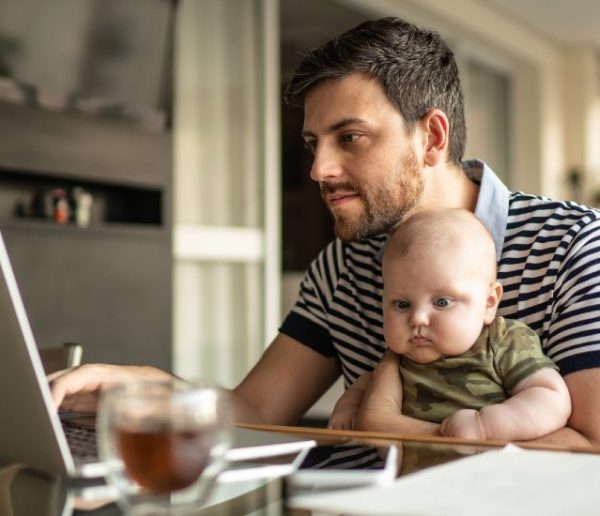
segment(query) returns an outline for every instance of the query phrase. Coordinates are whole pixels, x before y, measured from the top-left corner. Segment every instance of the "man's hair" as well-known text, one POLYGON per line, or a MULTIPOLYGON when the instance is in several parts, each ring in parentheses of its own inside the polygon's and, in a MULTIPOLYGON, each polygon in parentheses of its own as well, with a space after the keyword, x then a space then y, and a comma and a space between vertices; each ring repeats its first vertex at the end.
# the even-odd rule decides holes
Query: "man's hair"
POLYGON ((438 33, 416 26, 398 18, 387 17, 376 20, 364 22, 334 39, 313 50, 302 60, 286 90, 286 102, 291 105, 301 105, 307 92, 313 87, 325 80, 339 79, 354 73, 360 73, 369 78, 377 80, 382 86, 387 97, 398 110, 406 122, 408 131, 412 132, 417 122, 431 110, 437 108, 444 112, 448 118, 450 127, 450 136, 448 156, 452 163, 459 165, 464 153, 466 134, 463 99, 458 70, 453 53, 438 33))

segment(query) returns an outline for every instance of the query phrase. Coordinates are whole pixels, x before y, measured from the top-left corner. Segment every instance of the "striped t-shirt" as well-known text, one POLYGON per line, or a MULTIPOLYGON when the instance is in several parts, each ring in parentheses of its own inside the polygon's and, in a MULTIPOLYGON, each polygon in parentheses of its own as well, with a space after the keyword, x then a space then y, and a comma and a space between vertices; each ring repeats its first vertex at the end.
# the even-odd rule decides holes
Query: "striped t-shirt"
MULTIPOLYGON (((493 234, 498 254, 498 278, 505 290, 497 315, 524 321, 539 334, 544 351, 559 367, 562 374, 600 366, 600 211, 571 202, 553 200, 520 192, 510 193, 490 169, 480 161, 464 163, 465 172, 481 186, 475 214, 493 234)), ((298 300, 282 324, 280 331, 326 356, 337 356, 347 386, 377 364, 386 347, 383 339, 381 253, 387 237, 383 235, 359 242, 343 242, 337 239, 330 243, 311 264, 301 284, 298 300)))

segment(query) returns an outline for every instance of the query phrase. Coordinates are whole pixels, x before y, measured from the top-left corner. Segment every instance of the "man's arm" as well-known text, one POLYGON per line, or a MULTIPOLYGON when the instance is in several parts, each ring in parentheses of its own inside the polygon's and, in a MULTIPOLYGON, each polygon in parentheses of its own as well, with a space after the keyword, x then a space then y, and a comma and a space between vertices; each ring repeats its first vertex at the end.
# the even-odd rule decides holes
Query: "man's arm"
POLYGON ((472 438, 498 440, 528 440, 542 436, 564 427, 571 412, 571 405, 567 386, 558 372, 550 368, 543 368, 520 381, 513 390, 510 397, 503 402, 486 406, 478 410, 460 410, 442 421, 441 435, 470 439, 472 438))
POLYGON ((399 356, 388 350, 373 372, 372 380, 369 385, 363 399, 357 419, 357 430, 391 432, 408 435, 439 435, 439 424, 432 423, 405 416, 401 413, 402 401, 402 385, 399 370, 399 356))
MULTIPOLYGON (((561 267, 562 273, 558 274, 555 284, 559 287, 553 291, 553 317, 548 332, 548 340, 544 349, 560 354, 561 350, 572 350, 572 353, 564 353, 563 358, 571 371, 563 376, 569 390, 572 406, 572 412, 565 428, 541 438, 537 441, 570 446, 600 445, 600 381, 599 344, 598 337, 600 333, 600 301, 597 294, 600 290, 600 268, 598 244, 600 236, 600 219, 592 218, 589 222, 582 224, 574 224, 560 245, 565 245, 565 254, 561 267), (573 238, 572 230, 578 227, 579 230, 573 238)), ((560 360, 556 362, 562 367, 560 360)))
POLYGON ((600 368, 594 368, 567 374, 564 378, 570 394, 572 409, 571 415, 567 423, 567 427, 537 439, 533 442, 541 442, 557 444, 568 446, 587 446, 591 445, 600 446, 600 368))
MULTIPOLYGON (((294 424, 340 375, 336 359, 324 356, 288 336, 280 334, 273 341, 254 368, 232 393, 236 419, 240 422, 260 422, 274 424, 294 424)), ((113 385, 138 380, 167 380, 174 377, 168 373, 152 367, 120 366, 105 364, 88 364, 70 370, 60 371, 48 376, 55 405, 69 410, 90 411, 96 410, 98 395, 101 391, 113 385)))
POLYGON ((167 381, 174 378, 171 374, 157 368, 148 366, 126 366, 106 364, 85 364, 74 368, 54 372, 47 376, 52 396, 55 406, 67 410, 91 412, 96 410, 100 392, 117 384, 135 381, 167 381))
POLYGON ((280 333, 267 349, 259 361, 246 377, 233 391, 237 421, 276 424, 294 424, 334 382, 339 377, 339 370, 336 358, 324 356, 286 335, 280 333))

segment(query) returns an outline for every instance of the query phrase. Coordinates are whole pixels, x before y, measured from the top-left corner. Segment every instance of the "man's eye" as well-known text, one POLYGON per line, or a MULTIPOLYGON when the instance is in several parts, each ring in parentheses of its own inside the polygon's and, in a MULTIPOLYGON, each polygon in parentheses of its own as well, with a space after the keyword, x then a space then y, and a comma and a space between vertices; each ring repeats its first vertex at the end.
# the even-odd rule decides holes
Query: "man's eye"
POLYGON ((316 151, 317 145, 317 141, 315 140, 307 140, 305 141, 304 142, 304 147, 310 151, 313 155, 316 151))
POLYGON ((400 300, 399 301, 395 301, 393 304, 394 308, 397 310, 403 311, 406 310, 410 307, 410 303, 406 301, 400 300))
POLYGON ((434 303, 435 307, 440 308, 446 308, 450 306, 452 301, 448 298, 437 298, 434 303))
POLYGON ((344 143, 351 143, 355 141, 359 138, 359 134, 350 133, 340 134, 340 140, 344 143))

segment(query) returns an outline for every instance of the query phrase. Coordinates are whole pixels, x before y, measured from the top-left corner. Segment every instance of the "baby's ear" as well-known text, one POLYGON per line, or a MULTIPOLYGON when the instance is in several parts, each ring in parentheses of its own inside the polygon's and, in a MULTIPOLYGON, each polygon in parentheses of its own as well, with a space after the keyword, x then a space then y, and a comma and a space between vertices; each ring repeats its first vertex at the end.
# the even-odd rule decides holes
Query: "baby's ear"
POLYGON ((490 285, 490 290, 486 301, 486 305, 485 318, 484 320, 485 324, 491 324, 496 315, 496 312, 503 293, 503 288, 501 284, 497 281, 496 281, 490 285))

